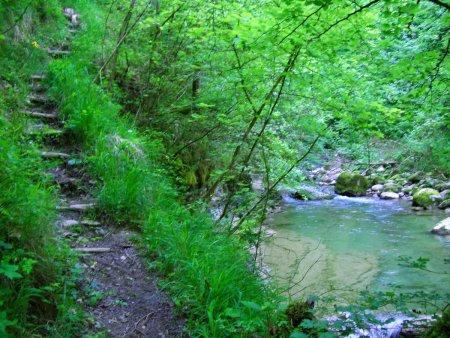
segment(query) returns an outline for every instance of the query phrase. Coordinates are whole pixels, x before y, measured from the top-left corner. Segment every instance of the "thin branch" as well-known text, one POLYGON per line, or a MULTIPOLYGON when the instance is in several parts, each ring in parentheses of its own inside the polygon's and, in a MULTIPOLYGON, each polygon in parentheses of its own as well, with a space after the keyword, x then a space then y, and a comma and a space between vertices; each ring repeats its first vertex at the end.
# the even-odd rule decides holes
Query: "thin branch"
MULTIPOLYGON (((275 181, 266 193, 266 194, 270 194, 281 181, 285 179, 287 175, 288 175, 307 157, 314 147, 322 135, 323 134, 319 133, 305 153, 296 161, 275 181)), ((240 227, 247 217, 252 214, 259 205, 264 199, 264 196, 258 200, 240 219, 236 226, 231 230, 230 234, 235 233, 240 227)), ((328 124, 324 131, 330 127, 328 124)))
POLYGON ((140 20, 145 13, 152 2, 150 1, 145 7, 144 9, 138 16, 133 24, 126 32, 118 42, 116 46, 111 54, 108 58, 106 62, 101 67, 93 81, 95 83, 100 76, 105 68, 113 58, 115 54, 116 54, 118 50, 130 33, 134 28, 140 20))
POLYGON ((450 5, 438 0, 427 0, 437 5, 445 8, 450 11, 450 5))
POLYGON ((327 33, 333 28, 338 25, 342 22, 349 19, 351 17, 379 2, 381 1, 379 0, 374 0, 360 7, 356 10, 350 13, 345 17, 335 22, 326 29, 323 31, 318 35, 311 39, 310 41, 316 40, 318 39, 327 33))
POLYGON ((318 13, 321 9, 323 9, 325 5, 321 5, 321 6, 311 13, 299 24, 289 33, 279 41, 277 45, 279 45, 283 43, 286 39, 297 31, 297 29, 304 25, 307 21, 310 18, 314 15, 318 13))
POLYGON ((434 69, 435 71, 432 77, 430 82, 429 89, 431 92, 433 85, 433 83, 436 79, 439 74, 441 66, 445 59, 449 53, 450 49, 450 37, 447 41, 447 44, 445 50, 442 54, 441 58, 439 60, 434 69))
POLYGON ((221 126, 221 124, 217 124, 208 130, 203 134, 197 138, 194 139, 189 142, 174 152, 173 157, 177 156, 179 153, 193 144, 201 140, 217 129, 221 126))
POLYGON ((260 106, 256 112, 255 110, 253 117, 248 126, 241 140, 235 149, 231 160, 227 167, 212 184, 205 194, 205 197, 209 198, 214 192, 219 184, 235 165, 244 143, 247 142, 248 138, 256 123, 259 119, 262 113, 266 107, 267 103, 273 94, 276 89, 286 76, 291 69, 295 60, 292 56, 298 54, 300 47, 295 46, 292 51, 288 61, 284 68, 282 73, 280 74, 271 88, 265 96, 260 106))

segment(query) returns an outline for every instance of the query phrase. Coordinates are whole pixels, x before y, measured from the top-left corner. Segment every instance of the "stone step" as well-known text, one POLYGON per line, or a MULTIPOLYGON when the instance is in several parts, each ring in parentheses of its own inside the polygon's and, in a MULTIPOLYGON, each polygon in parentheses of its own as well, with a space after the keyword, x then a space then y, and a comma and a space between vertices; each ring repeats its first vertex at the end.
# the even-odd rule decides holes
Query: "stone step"
POLYGON ((95 203, 89 202, 74 202, 66 206, 59 206, 58 205, 57 210, 62 211, 83 212, 90 211, 94 209, 96 205, 95 203))
POLYGON ((42 151, 40 155, 46 159, 63 159, 61 160, 69 159, 70 157, 70 155, 65 153, 59 152, 46 151, 42 151))
POLYGON ((61 224, 61 226, 66 228, 76 226, 82 225, 83 226, 91 226, 95 227, 96 226, 100 226, 101 224, 100 222, 89 220, 80 220, 82 221, 76 220, 72 220, 72 219, 70 220, 64 220, 61 224))
POLYGON ((51 120, 55 120, 59 117, 58 116, 56 113, 44 113, 33 111, 23 111, 21 113, 29 117, 39 119, 51 120))
POLYGON ((73 15, 75 14, 75 12, 74 8, 68 7, 66 7, 63 9, 64 15, 65 16, 69 18, 73 15))
POLYGON ((65 15, 68 20, 71 27, 78 27, 80 23, 79 19, 80 17, 80 15, 76 13, 70 15, 69 14, 65 15))
POLYGON ((41 93, 45 91, 47 89, 40 83, 42 82, 36 82, 38 83, 33 82, 33 83, 29 85, 29 90, 36 93, 41 93))
POLYGON ((70 51, 62 50, 54 50, 48 49, 47 52, 51 57, 57 59, 57 58, 61 58, 69 55, 70 53, 70 51))

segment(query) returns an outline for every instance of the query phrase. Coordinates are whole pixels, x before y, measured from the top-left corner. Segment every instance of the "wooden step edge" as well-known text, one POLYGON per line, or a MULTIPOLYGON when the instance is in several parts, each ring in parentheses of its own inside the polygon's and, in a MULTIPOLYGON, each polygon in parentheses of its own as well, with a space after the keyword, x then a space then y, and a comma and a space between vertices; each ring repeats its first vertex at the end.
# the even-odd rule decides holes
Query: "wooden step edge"
POLYGON ((29 111, 22 111, 21 114, 28 116, 28 117, 42 119, 54 120, 58 118, 58 115, 56 114, 44 113, 29 111))
POLYGON ((62 57, 70 55, 70 51, 59 50, 55 50, 47 49, 47 53, 52 57, 58 58, 56 57, 62 57))
POLYGON ((61 129, 57 129, 49 128, 51 129, 46 129, 34 128, 36 129, 24 131, 26 132, 24 133, 29 136, 42 136, 46 137, 55 136, 60 136, 64 134, 66 132, 65 131, 61 129))
POLYGON ((74 250, 79 252, 82 253, 107 253, 111 251, 111 248, 104 248, 98 247, 96 248, 74 248, 74 250))
POLYGON ((35 74, 30 76, 30 80, 35 81, 41 81, 46 79, 46 75, 42 74, 35 74))
POLYGON ((69 220, 64 220, 64 221, 60 223, 62 227, 67 228, 75 226, 83 225, 84 226, 91 226, 93 227, 102 225, 101 224, 101 223, 96 221, 86 220, 80 220, 82 221, 76 220, 71 219, 69 220))
POLYGON ((41 95, 29 94, 27 97, 26 102, 29 104, 35 104, 33 103, 41 104, 45 104, 49 102, 48 97, 45 95, 41 95))
POLYGON ((80 212, 92 210, 96 207, 96 204, 94 203, 85 203, 79 202, 81 203, 74 203, 67 206, 59 206, 58 205, 57 210, 62 211, 69 211, 80 212))
POLYGON ((47 159, 69 159, 70 157, 70 155, 65 153, 60 152, 42 151, 41 154, 41 156, 47 159))

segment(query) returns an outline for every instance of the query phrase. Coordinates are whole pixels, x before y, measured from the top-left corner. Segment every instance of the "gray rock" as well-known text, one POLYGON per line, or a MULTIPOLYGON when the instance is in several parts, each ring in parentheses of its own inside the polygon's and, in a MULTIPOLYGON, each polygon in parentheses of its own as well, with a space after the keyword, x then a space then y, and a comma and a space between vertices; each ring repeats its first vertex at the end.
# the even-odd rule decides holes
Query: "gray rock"
POLYGON ((450 235, 450 217, 447 218, 437 224, 431 231, 432 233, 440 235, 450 235))
POLYGON ((450 199, 450 190, 448 189, 441 191, 440 194, 443 200, 450 199))
POLYGON ((382 194, 381 192, 380 199, 386 200, 397 199, 401 198, 400 197, 399 194, 398 194, 394 192, 383 192, 382 194))
POLYGON ((448 200, 445 200, 439 204, 438 208, 441 209, 445 209, 450 208, 450 199, 446 199, 448 200))

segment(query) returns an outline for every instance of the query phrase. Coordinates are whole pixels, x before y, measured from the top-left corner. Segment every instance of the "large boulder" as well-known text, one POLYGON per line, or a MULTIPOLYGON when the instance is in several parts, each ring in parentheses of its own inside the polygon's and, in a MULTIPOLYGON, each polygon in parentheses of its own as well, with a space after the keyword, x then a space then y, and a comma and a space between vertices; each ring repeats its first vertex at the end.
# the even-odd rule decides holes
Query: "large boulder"
POLYGON ((418 206, 426 208, 429 208, 433 206, 437 203, 441 201, 442 199, 438 191, 430 188, 422 188, 414 194, 413 199, 413 206, 418 206))
POLYGON ((342 172, 337 179, 335 187, 335 192, 342 195, 349 196, 362 196, 366 195, 366 192, 369 186, 368 180, 362 175, 357 173, 342 172))
POLYGON ((437 224, 431 231, 433 233, 440 235, 450 235, 450 217, 447 218, 437 224))

